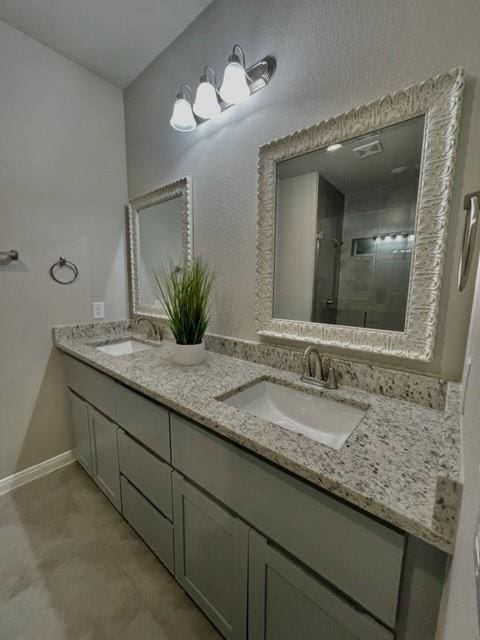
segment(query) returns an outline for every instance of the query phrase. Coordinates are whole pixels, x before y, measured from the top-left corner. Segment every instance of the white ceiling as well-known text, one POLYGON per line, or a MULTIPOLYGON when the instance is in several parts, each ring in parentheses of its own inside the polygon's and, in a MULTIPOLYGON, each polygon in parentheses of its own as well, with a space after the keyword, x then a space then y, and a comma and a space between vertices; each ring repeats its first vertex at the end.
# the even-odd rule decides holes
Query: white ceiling
POLYGON ((0 19, 105 79, 122 88, 126 86, 201 13, 211 0, 0 0, 0 19))

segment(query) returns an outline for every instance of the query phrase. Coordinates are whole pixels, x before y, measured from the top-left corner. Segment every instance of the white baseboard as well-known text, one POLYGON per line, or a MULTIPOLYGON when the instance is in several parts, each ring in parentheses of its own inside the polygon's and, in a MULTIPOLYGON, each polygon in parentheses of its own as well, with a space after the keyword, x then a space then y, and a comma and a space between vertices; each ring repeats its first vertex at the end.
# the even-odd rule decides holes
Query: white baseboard
POLYGON ((52 458, 7 477, 0 480, 0 495, 1 495, 59 469, 64 466, 70 464, 76 460, 73 450, 69 450, 52 458))

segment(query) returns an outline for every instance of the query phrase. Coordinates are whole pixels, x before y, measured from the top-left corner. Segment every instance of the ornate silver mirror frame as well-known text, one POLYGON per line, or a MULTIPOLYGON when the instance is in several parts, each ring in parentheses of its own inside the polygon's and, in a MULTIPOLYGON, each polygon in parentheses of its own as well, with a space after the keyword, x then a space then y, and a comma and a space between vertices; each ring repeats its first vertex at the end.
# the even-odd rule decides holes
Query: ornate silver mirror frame
POLYGON ((314 343, 372 353, 380 353, 404 358, 428 361, 433 357, 445 253, 450 203, 453 186, 456 153, 464 80, 464 69, 458 68, 449 72, 362 106, 260 147, 258 166, 258 202, 256 288, 256 324, 257 334, 274 338, 314 343), (398 332, 351 327, 273 318, 273 299, 275 248, 276 174, 277 163, 348 139, 367 134, 382 127, 408 120, 421 115, 425 115, 425 127, 417 206, 415 237, 404 332, 398 332))
POLYGON ((159 319, 166 319, 166 315, 159 312, 159 306, 142 304, 140 296, 139 213, 145 209, 177 197, 181 197, 182 207, 182 233, 183 261, 187 264, 191 263, 193 256, 193 223, 192 190, 191 178, 185 177, 160 187, 144 195, 130 201, 128 205, 128 241, 130 300, 131 313, 133 317, 144 316, 159 319))

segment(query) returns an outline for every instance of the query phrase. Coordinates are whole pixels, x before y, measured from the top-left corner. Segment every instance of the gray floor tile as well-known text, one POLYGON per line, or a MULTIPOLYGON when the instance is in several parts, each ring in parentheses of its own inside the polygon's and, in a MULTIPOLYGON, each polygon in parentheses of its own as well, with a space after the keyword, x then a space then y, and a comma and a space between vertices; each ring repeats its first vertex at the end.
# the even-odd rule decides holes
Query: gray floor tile
POLYGON ((74 464, 0 497, 0 640, 148 640, 220 640, 220 635, 186 595, 167 571, 124 521, 79 466, 74 464))

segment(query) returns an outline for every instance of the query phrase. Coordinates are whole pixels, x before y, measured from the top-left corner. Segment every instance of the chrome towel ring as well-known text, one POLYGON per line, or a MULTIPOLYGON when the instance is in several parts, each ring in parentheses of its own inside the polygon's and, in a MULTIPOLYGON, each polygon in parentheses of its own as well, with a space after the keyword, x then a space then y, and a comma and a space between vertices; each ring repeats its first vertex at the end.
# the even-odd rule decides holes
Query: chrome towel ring
POLYGON ((49 272, 50 277, 56 282, 63 285, 67 285, 73 283, 77 278, 79 273, 77 266, 73 262, 69 261, 64 257, 59 257, 58 261, 51 265, 49 272), (56 273, 57 269, 61 269, 66 268, 70 270, 72 274, 70 278, 65 280, 59 279, 56 273))

